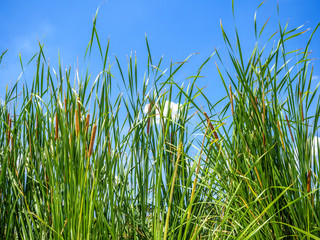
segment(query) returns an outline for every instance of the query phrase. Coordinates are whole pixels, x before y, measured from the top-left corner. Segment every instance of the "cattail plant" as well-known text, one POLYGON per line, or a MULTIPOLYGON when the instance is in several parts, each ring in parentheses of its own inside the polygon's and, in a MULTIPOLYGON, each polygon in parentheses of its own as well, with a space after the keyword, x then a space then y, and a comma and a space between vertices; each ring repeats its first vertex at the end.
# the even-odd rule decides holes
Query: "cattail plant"
POLYGON ((100 72, 92 82, 91 69, 76 70, 74 75, 71 67, 64 69, 59 58, 58 71, 53 71, 45 54, 45 48, 41 45, 38 53, 29 61, 29 67, 34 66, 36 75, 31 85, 16 83, 11 90, 7 90, 4 102, 0 107, 0 186, 0 239, 184 239, 320 239, 320 207, 319 156, 314 155, 319 146, 310 145, 310 139, 318 138, 320 104, 318 89, 311 81, 313 72, 310 48, 313 31, 304 49, 291 49, 290 40, 308 32, 299 28, 280 27, 279 31, 268 38, 261 38, 268 21, 259 29, 255 19, 254 26, 256 41, 250 54, 242 50, 240 34, 235 30, 235 40, 227 34, 221 22, 222 37, 225 42, 231 65, 226 63, 219 49, 209 56, 188 80, 188 85, 180 85, 184 69, 193 63, 190 56, 182 61, 164 66, 166 61, 152 56, 147 38, 146 68, 143 75, 136 56, 129 56, 125 68, 117 57, 109 62, 109 42, 99 39, 95 15, 91 38, 86 53, 88 57, 93 49, 97 49, 102 58, 100 72), (225 98, 213 100, 205 88, 199 88, 198 81, 211 59, 215 61, 221 84, 225 89, 225 98), (64 104, 58 101, 64 98, 64 104))

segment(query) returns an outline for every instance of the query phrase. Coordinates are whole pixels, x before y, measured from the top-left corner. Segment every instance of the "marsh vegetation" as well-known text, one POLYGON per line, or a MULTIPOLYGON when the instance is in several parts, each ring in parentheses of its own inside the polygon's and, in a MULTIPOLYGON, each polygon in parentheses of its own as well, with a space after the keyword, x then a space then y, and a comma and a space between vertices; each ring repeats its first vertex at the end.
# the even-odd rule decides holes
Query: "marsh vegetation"
POLYGON ((109 42, 99 40, 95 17, 90 43, 86 51, 87 58, 94 48, 100 53, 102 66, 100 73, 93 78, 88 67, 84 72, 59 65, 57 72, 49 65, 43 45, 39 44, 39 51, 28 64, 35 67, 35 74, 31 84, 22 84, 18 81, 12 88, 7 90, 5 98, 0 107, 0 225, 1 239, 320 239, 319 149, 318 134, 320 110, 318 88, 312 80, 313 68, 309 46, 316 29, 307 32, 302 28, 289 29, 282 25, 274 35, 262 38, 265 23, 259 30, 255 21, 256 44, 248 60, 244 58, 238 31, 231 37, 226 34, 221 23, 221 28, 231 66, 226 67, 217 49, 182 86, 175 80, 192 56, 181 62, 163 66, 162 59, 153 58, 147 41, 147 66, 144 72, 139 72, 137 59, 133 56, 129 57, 127 66, 123 66, 116 57, 110 57, 112 64, 108 61, 109 42), (222 83, 225 88, 225 98, 214 103, 203 89, 197 86, 202 70, 209 65, 217 68, 222 83), (288 49, 286 44, 303 34, 309 34, 310 38, 300 50, 288 49), (214 57, 217 64, 210 62, 214 57))

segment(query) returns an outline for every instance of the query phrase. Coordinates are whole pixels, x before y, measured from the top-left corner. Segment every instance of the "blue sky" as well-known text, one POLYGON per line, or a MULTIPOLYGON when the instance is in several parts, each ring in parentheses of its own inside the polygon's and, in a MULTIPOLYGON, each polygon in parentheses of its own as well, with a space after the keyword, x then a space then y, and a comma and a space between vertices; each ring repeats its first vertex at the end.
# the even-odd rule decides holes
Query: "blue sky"
MULTIPOLYGON (((233 40, 234 24, 232 16, 231 0, 210 1, 206 0, 147 1, 143 0, 107 0, 102 3, 99 10, 97 27, 102 45, 106 46, 107 39, 110 38, 110 62, 114 62, 113 55, 117 55, 121 62, 125 65, 127 56, 132 51, 137 53, 138 61, 145 62, 147 54, 145 40, 145 33, 148 38, 153 56, 157 58, 164 56, 167 64, 171 59, 175 62, 184 60, 191 53, 199 52, 200 54, 193 57, 190 64, 178 75, 176 81, 184 81, 186 77, 194 74, 197 67, 217 48, 223 52, 225 48, 219 24, 221 18, 224 28, 233 40)), ((78 58, 81 63, 90 38, 93 16, 101 0, 55 1, 8 1, 0 0, 0 52, 9 49, 0 66, 0 98, 4 95, 6 85, 11 86, 21 73, 19 58, 19 51, 25 64, 38 49, 38 40, 45 45, 45 54, 50 59, 52 66, 56 66, 59 52, 64 66, 74 66, 78 58)), ((268 0, 258 11, 257 20, 260 27, 270 17, 265 33, 266 38, 278 30, 277 2, 280 6, 280 23, 285 24, 289 19, 289 27, 293 28, 306 23, 305 29, 309 28, 313 29, 320 21, 320 1, 314 0, 268 0)), ((241 37, 243 50, 249 54, 253 49, 255 41, 253 24, 254 12, 261 1, 247 0, 235 0, 236 24, 241 37)), ((204 70, 205 78, 201 79, 200 85, 208 85, 207 91, 215 101, 223 95, 222 84, 215 69, 214 58, 204 70)), ((320 57, 320 30, 315 36, 311 46, 315 59, 320 57)), ((294 49, 305 47, 307 36, 293 41, 290 47, 294 49)), ((320 64, 317 60, 314 65, 315 71, 314 81, 320 82, 320 64)), ((97 50, 92 54, 92 59, 99 61, 97 50)), ((32 74, 25 81, 32 82, 32 74)), ((92 63, 92 72, 98 71, 92 63)), ((34 69, 34 64, 28 68, 34 69)))

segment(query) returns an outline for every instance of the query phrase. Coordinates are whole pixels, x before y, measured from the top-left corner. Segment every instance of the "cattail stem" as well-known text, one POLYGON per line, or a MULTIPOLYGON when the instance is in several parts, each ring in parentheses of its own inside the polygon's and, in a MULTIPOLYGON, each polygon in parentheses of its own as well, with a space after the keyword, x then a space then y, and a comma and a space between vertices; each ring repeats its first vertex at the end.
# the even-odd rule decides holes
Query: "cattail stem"
POLYGON ((148 116, 147 131, 147 135, 149 135, 150 129, 151 120, 150 116, 152 108, 151 101, 149 104, 148 112, 148 116))
POLYGON ((77 100, 79 113, 81 116, 81 104, 79 96, 77 100))
POLYGON ((11 148, 13 151, 14 145, 14 139, 11 135, 11 148))
POLYGON ((56 112, 55 118, 56 122, 55 120, 55 140, 59 139, 58 138, 58 115, 56 112))
POLYGON ((302 96, 301 91, 299 91, 299 95, 301 108, 301 113, 302 121, 304 121, 303 105, 302 104, 302 96))
POLYGON ((68 121, 68 117, 67 104, 67 100, 65 97, 64 101, 64 105, 66 114, 66 125, 68 121))
POLYGON ((8 129, 10 129, 9 125, 10 121, 10 113, 8 113, 7 116, 7 121, 6 122, 9 128, 8 128, 6 132, 7 136, 7 146, 9 143, 9 138, 10 130, 8 129))
MULTIPOLYGON (((262 107, 263 109, 261 115, 263 126, 265 126, 265 94, 263 89, 262 98, 262 107)), ((265 136, 264 129, 263 131, 263 144, 265 148, 266 145, 265 136)))
POLYGON ((38 124, 39 126, 38 118, 38 114, 36 114, 36 136, 35 136, 37 140, 38 138, 38 126, 39 128, 38 124))
POLYGON ((27 128, 29 140, 29 147, 30 161, 32 160, 32 150, 31 137, 30 130, 28 124, 25 122, 27 128))
MULTIPOLYGON (((197 183, 197 178, 199 171, 200 167, 200 163, 203 150, 204 144, 209 127, 209 124, 206 129, 206 131, 203 139, 201 148, 199 158, 198 164, 196 172, 196 176, 194 180, 192 191, 191 195, 190 204, 192 204, 193 199, 195 191, 195 190, 197 183)), ((192 208, 190 205, 190 209, 188 213, 188 217, 187 218, 189 219, 191 214, 192 208)), ((206 113, 205 114, 207 117, 206 113)))
POLYGON ((78 111, 79 110, 75 109, 75 117, 76 131, 76 137, 78 137, 79 129, 79 118, 78 111))
POLYGON ((230 99, 231 107, 232 115, 234 115, 234 111, 233 100, 232 88, 230 84, 229 86, 230 92, 230 99))
POLYGON ((263 103, 262 101, 263 111, 263 116, 262 119, 264 125, 265 122, 265 115, 266 117, 265 108, 265 94, 263 90, 262 99, 263 103))
POLYGON ((284 141, 283 142, 282 131, 281 130, 279 121, 277 119, 277 126, 280 133, 280 137, 283 149, 285 150, 284 141))
POLYGON ((79 96, 77 100, 78 106, 78 111, 76 111, 76 131, 77 129, 76 134, 78 136, 80 129, 81 113, 81 104, 79 96))
POLYGON ((180 161, 181 154, 183 147, 183 145, 181 141, 178 148, 178 154, 173 177, 171 187, 169 203, 167 216, 166 218, 165 229, 164 236, 164 240, 166 240, 168 227, 169 223, 170 214, 172 202, 173 192, 174 188, 175 180, 177 174, 179 159, 180 161))
POLYGON ((11 144, 10 143, 11 133, 11 129, 12 119, 9 119, 8 126, 9 127, 8 130, 7 141, 7 145, 11 144))
MULTIPOLYGON (((11 121, 13 121, 9 118, 8 123, 7 138, 7 142, 8 148, 10 143, 11 129, 11 121)), ((8 163, 10 166, 10 152, 8 152, 8 163)), ((9 113, 8 112, 8 117, 9 117, 9 113)), ((10 151, 10 148, 9 149, 10 151)))
POLYGON ((261 180, 257 170, 257 167, 256 166, 254 167, 258 180, 261 187, 262 188, 263 188, 261 180))

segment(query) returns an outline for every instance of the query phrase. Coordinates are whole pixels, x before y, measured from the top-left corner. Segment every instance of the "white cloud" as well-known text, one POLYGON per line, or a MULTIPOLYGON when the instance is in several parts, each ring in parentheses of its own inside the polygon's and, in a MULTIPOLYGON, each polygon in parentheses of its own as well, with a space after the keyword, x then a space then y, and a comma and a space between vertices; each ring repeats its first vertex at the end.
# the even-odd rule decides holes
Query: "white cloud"
POLYGON ((320 137, 315 136, 313 139, 312 144, 312 149, 311 158, 315 160, 315 162, 318 158, 318 150, 320 146, 320 137))
POLYGON ((314 75, 313 77, 312 75, 312 80, 318 80, 319 78, 319 76, 318 75, 314 75))
MULTIPOLYGON (((163 117, 164 122, 165 121, 169 111, 170 109, 171 113, 170 116, 172 120, 176 120, 179 116, 179 112, 180 104, 179 104, 172 102, 166 101, 164 106, 162 114, 160 114, 161 108, 161 107, 162 106, 158 105, 155 110, 156 118, 156 123, 159 124, 160 122, 160 117, 163 117)), ((150 104, 146 104, 143 111, 145 113, 143 114, 148 114, 149 110, 150 104)))

